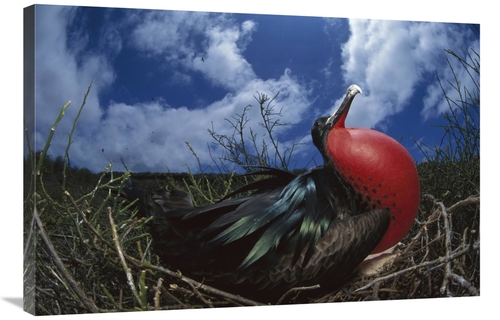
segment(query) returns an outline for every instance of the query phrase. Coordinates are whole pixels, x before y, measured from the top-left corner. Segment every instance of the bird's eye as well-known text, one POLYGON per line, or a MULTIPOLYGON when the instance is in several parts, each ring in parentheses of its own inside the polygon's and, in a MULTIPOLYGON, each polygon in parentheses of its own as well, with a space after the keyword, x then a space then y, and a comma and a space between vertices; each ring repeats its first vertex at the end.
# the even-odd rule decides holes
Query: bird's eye
POLYGON ((313 126, 315 127, 313 128, 320 128, 324 126, 325 120, 324 118, 319 118, 317 119, 316 119, 313 126))

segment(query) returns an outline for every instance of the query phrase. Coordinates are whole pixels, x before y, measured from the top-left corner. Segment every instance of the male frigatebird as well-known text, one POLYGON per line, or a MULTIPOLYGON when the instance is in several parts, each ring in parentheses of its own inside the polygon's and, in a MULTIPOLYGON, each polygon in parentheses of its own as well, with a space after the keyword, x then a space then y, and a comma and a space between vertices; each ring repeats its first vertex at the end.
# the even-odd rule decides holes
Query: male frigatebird
POLYGON ((252 174, 260 175, 261 179, 235 191, 217 203, 203 207, 194 207, 189 194, 180 190, 166 191, 162 193, 146 194, 138 189, 132 180, 127 181, 124 190, 131 199, 141 197, 141 207, 152 220, 150 226, 154 247, 163 264, 205 283, 235 293, 262 300, 272 301, 293 287, 319 284, 323 289, 333 289, 345 284, 356 268, 370 253, 380 252, 397 244, 408 232, 415 218, 419 204, 419 181, 415 164, 407 150, 391 137, 371 129, 345 127, 345 120, 354 97, 361 92, 359 86, 353 85, 348 88, 344 101, 333 115, 316 119, 311 131, 313 141, 324 159, 324 165, 309 170, 297 176, 278 169, 266 168, 252 174), (249 189, 254 191, 251 195, 243 196, 249 189))

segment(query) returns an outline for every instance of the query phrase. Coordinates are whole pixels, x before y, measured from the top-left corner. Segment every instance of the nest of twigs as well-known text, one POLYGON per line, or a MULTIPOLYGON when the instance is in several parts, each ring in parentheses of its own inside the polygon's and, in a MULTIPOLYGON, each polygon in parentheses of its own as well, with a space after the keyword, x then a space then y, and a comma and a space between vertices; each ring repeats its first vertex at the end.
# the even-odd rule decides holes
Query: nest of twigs
MULTIPOLYGON (((261 305, 260 302, 217 289, 194 280, 182 274, 182 270, 170 270, 160 265, 158 258, 151 249, 151 239, 146 229, 147 219, 135 217, 134 203, 130 204, 117 196, 128 173, 117 177, 103 173, 93 188, 51 193, 45 188, 34 209, 30 219, 26 219, 25 245, 25 309, 36 314, 58 314, 125 311, 203 308, 230 306, 261 305)), ((374 274, 356 276, 344 289, 319 297, 313 294, 316 287, 295 288, 286 293, 276 304, 407 299, 479 295, 479 196, 472 196, 448 206, 429 195, 424 195, 416 222, 407 237, 395 248, 393 259, 374 274)))
POLYGON ((351 282, 348 291, 344 290, 324 297, 316 302, 408 299, 444 297, 479 296, 479 278, 480 274, 479 257, 480 242, 479 237, 479 196, 471 196, 448 207, 430 195, 424 195, 422 199, 420 213, 411 231, 397 247, 394 252, 395 259, 383 266, 382 270, 370 276, 360 276, 351 282), (468 227, 462 223, 466 220, 474 222, 468 227))

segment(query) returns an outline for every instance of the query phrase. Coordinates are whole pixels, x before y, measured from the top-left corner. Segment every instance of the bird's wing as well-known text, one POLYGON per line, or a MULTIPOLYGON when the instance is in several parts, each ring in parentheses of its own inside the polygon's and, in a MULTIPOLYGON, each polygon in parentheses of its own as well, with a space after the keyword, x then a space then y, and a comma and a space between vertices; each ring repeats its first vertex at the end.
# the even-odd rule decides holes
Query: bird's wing
POLYGON ((340 209, 330 187, 325 185, 325 172, 320 168, 314 168, 296 177, 284 187, 274 192, 253 196, 232 211, 221 216, 202 232, 202 235, 207 234, 215 235, 208 243, 221 246, 250 237, 254 238, 254 245, 240 265, 239 269, 245 269, 268 253, 272 248, 276 248, 284 241, 288 241, 292 235, 297 234, 295 239, 297 245, 294 257, 294 263, 302 252, 302 248, 307 247, 304 265, 311 258, 312 252, 318 241, 326 232, 329 228, 330 224, 338 218, 340 209))
POLYGON ((324 290, 335 289, 345 284, 356 268, 369 254, 378 243, 389 225, 390 217, 388 210, 378 209, 356 215, 333 222, 328 230, 317 242, 311 252, 308 260, 304 265, 308 252, 308 247, 303 247, 296 261, 296 249, 298 244, 299 234, 295 234, 277 249, 269 251, 261 260, 256 262, 254 267, 242 270, 232 278, 235 282, 251 284, 248 288, 255 287, 261 290, 266 289, 271 296, 274 290, 284 291, 298 285, 305 286, 320 284, 324 290))
MULTIPOLYGON (((237 220, 246 216, 254 211, 261 211, 273 204, 276 197, 286 184, 296 176, 283 170, 268 168, 261 168, 262 170, 248 174, 259 176, 258 180, 230 194, 231 199, 226 199, 214 204, 201 207, 194 207, 190 195, 183 191, 177 190, 148 193, 141 190, 139 184, 130 179, 126 181, 123 190, 127 198, 131 200, 141 198, 138 204, 143 215, 153 218, 149 225, 156 250, 163 257, 186 255, 186 261, 190 261, 189 255, 198 261, 204 257, 208 260, 213 259, 208 257, 216 248, 218 243, 209 241, 226 226, 228 221, 237 220), (250 190, 256 191, 250 196, 240 196, 250 190), (217 225, 225 220, 226 222, 219 226, 217 225)), ((250 243, 254 240, 246 238, 243 242, 250 243)), ((238 263, 242 262, 243 256, 238 263)))

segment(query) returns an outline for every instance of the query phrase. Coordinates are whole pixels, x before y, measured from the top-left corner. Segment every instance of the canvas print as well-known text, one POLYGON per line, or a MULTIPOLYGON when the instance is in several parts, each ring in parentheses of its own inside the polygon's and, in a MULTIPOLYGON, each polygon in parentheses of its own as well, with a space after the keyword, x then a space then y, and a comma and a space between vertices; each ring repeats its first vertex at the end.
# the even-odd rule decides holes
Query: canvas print
POLYGON ((480 296, 480 195, 479 184, 480 28, 478 24, 350 19, 346 17, 319 17, 49 5, 37 5, 24 8, 24 310, 35 315, 47 315, 344 302, 480 296))

